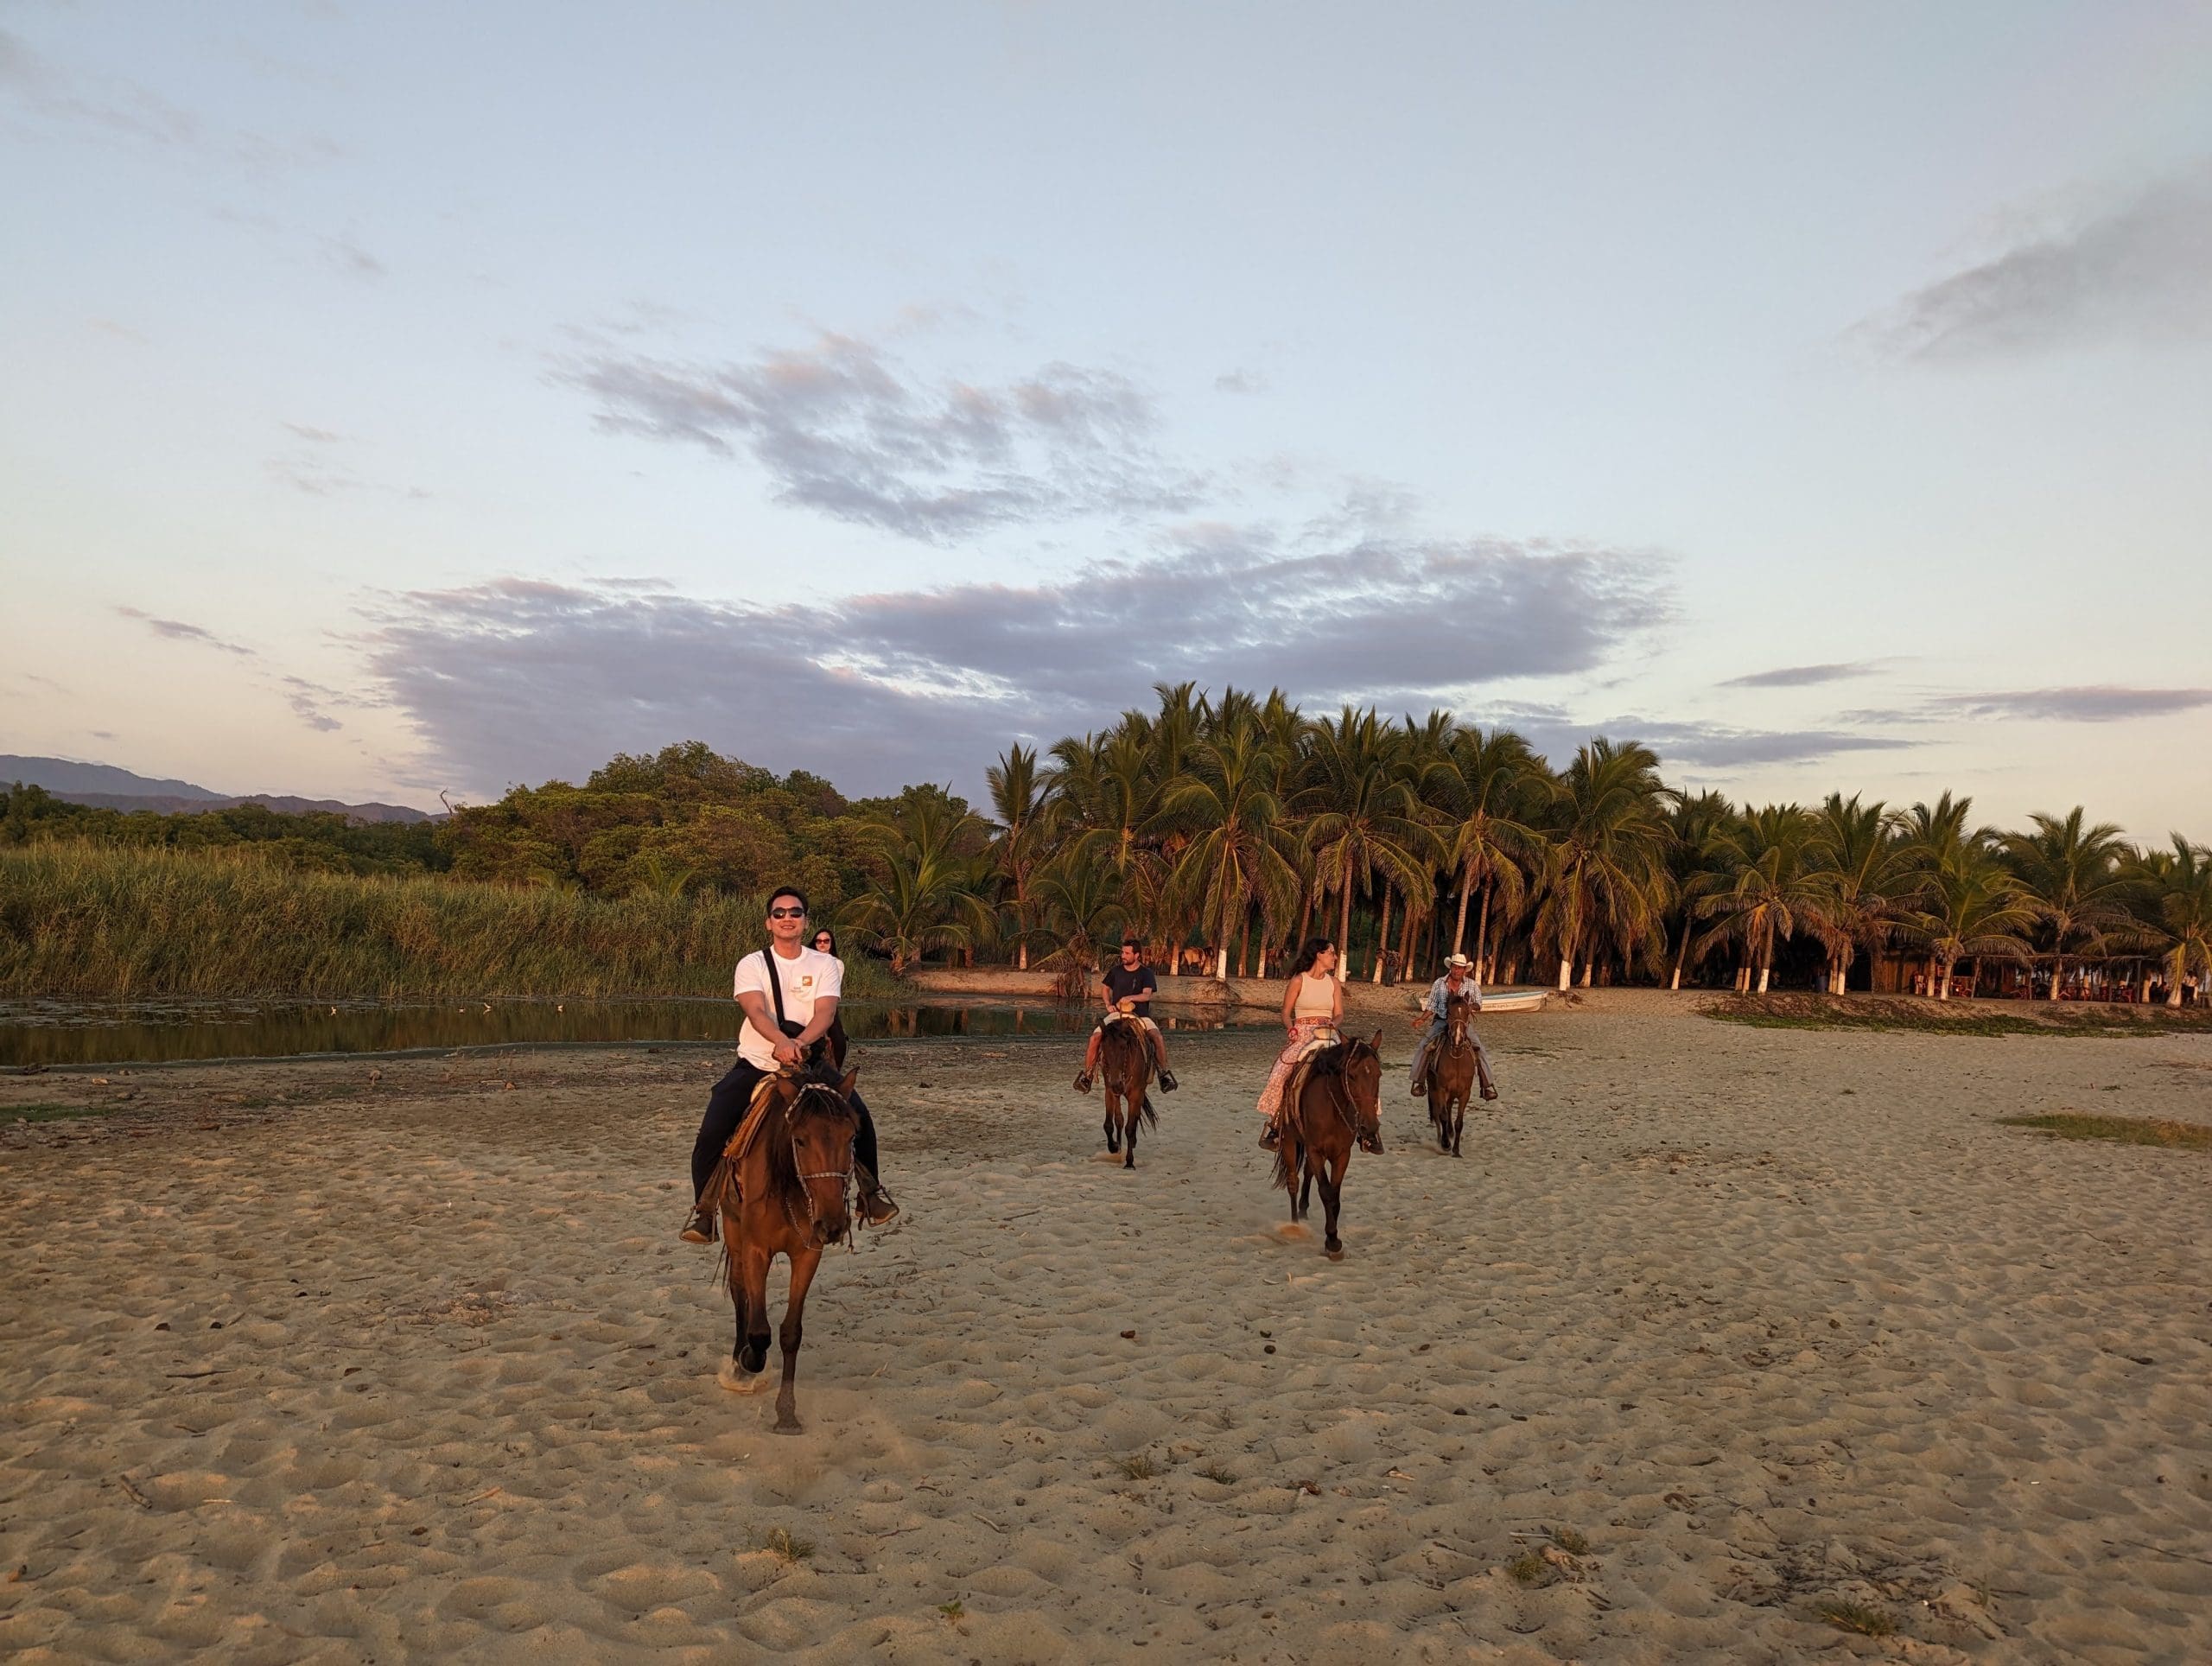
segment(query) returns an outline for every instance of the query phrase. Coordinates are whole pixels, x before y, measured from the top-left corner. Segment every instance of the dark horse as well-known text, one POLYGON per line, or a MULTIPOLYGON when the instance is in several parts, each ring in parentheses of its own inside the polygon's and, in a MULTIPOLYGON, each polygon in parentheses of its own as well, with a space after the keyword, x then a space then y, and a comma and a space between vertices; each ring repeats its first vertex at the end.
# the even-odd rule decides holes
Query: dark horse
POLYGON ((1451 995, 1446 1001, 1444 1027, 1432 1049, 1427 1063, 1427 1095, 1430 1116, 1440 1149, 1459 1157, 1465 1112, 1477 1078, 1478 1059, 1469 1025, 1475 1003, 1469 995, 1451 995))
POLYGON ((1344 1254, 1338 1230, 1342 1182, 1355 1142, 1376 1154, 1382 1150, 1380 1103, 1382 1073, 1379 1029, 1370 1040, 1349 1039, 1312 1055, 1294 1101, 1284 1108, 1274 1182, 1290 1192, 1292 1221, 1303 1220, 1318 1177, 1325 1211, 1325 1252, 1334 1261, 1344 1254))
POLYGON ((1105 1108, 1104 1129, 1109 1153, 1122 1151, 1126 1141, 1125 1168, 1133 1168, 1139 1122, 1156 1128, 1157 1116, 1147 1091, 1154 1060, 1151 1038, 1141 1024, 1127 1019, 1106 1024, 1101 1041, 1099 1063, 1105 1108))
POLYGON ((783 1370, 774 1428, 778 1433, 799 1433, 795 1408, 795 1381, 806 1296, 824 1248, 847 1238, 852 1229, 857 1116, 848 1103, 857 1072, 838 1076, 819 1062, 803 1072, 787 1072, 772 1079, 765 1122, 742 1158, 723 1157, 708 1193, 719 1205, 727 1276, 737 1320, 732 1357, 717 1375, 723 1387, 736 1389, 765 1368, 769 1335, 766 1288, 769 1269, 777 1254, 787 1256, 791 1270, 780 1334, 783 1370))

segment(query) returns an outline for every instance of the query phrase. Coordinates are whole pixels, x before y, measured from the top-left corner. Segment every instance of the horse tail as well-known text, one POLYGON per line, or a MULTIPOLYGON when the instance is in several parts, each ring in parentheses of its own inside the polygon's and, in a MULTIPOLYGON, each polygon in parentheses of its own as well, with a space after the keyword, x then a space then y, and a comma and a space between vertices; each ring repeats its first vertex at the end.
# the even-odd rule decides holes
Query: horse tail
POLYGON ((1158 1121, 1156 1112, 1148 1093, 1141 1091, 1139 1097, 1140 1101, 1139 1109, 1147 1128, 1156 1129, 1158 1121))
POLYGON ((1296 1146, 1295 1141, 1287 1129, 1275 1152, 1274 1183, 1275 1187, 1295 1192, 1299 1176, 1292 1156, 1296 1146))

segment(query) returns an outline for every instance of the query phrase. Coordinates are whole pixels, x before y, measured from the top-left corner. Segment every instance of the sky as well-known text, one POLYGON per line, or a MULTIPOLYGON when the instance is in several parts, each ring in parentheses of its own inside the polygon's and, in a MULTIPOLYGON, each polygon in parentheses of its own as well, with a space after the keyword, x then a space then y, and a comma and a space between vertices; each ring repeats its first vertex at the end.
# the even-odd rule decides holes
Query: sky
POLYGON ((466 803, 682 740, 864 793, 934 779, 974 797, 1000 751, 1098 728, 1181 680, 1517 727, 1560 764, 1592 734, 1652 744, 1670 781, 1756 802, 1973 794, 1978 817, 2009 825, 2079 804, 2146 842, 2212 823, 2212 4, 2194 3, 1146 4, 80 4, 0 1, 0 750, 106 762, 228 792, 466 803))

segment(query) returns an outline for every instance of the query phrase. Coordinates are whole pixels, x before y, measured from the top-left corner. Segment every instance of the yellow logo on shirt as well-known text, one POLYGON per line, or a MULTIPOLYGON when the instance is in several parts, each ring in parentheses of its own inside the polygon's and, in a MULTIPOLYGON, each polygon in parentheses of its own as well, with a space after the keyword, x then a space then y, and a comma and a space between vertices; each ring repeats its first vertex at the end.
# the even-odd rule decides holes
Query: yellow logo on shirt
POLYGON ((801 990, 810 989, 815 981, 813 975, 803 975, 800 980, 801 990))

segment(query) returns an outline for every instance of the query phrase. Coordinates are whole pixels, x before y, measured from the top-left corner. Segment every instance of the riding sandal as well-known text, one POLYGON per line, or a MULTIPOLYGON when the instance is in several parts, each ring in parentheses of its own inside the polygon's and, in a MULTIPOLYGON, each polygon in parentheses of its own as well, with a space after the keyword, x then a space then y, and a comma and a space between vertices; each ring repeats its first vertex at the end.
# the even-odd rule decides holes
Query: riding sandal
POLYGON ((1160 1084, 1164 1092, 1172 1092, 1176 1091, 1179 1084, 1173 1073, 1162 1066, 1159 1074, 1160 1084))
POLYGON ((703 1207, 695 1207, 680 1235, 683 1241, 696 1244, 711 1244, 716 1241, 718 1223, 715 1214, 703 1207))
POLYGON ((1091 1072, 1086 1069, 1078 1072, 1073 1081, 1074 1091, 1086 1095, 1090 1092, 1093 1083, 1091 1072))
POLYGON ((862 1192, 859 1201, 862 1216, 868 1225, 879 1226, 887 1224, 899 1215, 899 1207, 879 1185, 862 1192))
POLYGON ((1279 1149, 1281 1140, 1281 1130, 1272 1120, 1264 1128, 1258 1142, 1261 1148, 1271 1151, 1279 1149))

